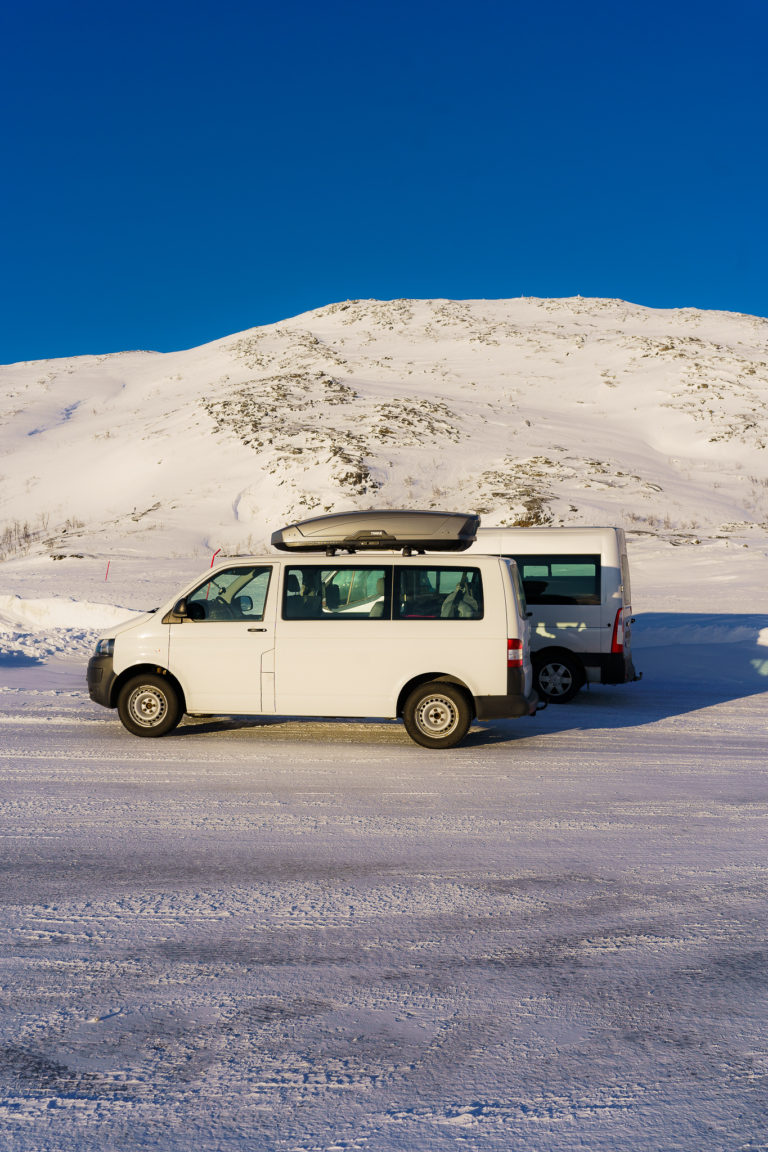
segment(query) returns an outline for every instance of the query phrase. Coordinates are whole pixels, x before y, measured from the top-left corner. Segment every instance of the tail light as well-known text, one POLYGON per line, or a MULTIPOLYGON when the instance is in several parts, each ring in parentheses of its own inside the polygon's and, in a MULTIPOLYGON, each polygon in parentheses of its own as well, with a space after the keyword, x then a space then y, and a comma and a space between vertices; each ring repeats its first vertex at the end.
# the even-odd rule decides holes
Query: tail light
POLYGON ((617 612, 614 624, 611 646, 611 653, 622 653, 624 649, 624 608, 619 608, 617 612))
POLYGON ((523 668, 523 641, 520 639, 508 639, 507 648, 507 655, 508 667, 513 668, 523 668))

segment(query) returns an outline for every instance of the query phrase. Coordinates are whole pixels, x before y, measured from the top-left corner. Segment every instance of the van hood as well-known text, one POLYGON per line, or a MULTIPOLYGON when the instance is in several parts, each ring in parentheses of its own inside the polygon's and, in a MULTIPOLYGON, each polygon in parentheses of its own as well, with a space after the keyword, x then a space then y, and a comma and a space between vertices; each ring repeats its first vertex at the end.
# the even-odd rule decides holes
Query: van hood
POLYGON ((157 610, 134 614, 129 618, 115 625, 101 631, 98 639, 114 638, 118 635, 147 622, 155 616, 157 610))

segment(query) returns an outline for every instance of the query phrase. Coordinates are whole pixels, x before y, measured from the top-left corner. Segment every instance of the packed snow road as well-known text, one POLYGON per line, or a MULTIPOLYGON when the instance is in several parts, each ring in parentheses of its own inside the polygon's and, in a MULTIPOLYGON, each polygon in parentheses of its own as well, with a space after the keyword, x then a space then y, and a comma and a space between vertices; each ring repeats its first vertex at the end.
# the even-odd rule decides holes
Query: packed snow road
POLYGON ((5 930, 0 959, 0 1140, 8 1152, 278 1150, 525 1150, 529 1152, 765 1149, 768 1071, 767 819, 765 618, 730 619, 729 643, 711 644, 717 621, 702 622, 701 644, 648 648, 637 662, 647 677, 641 684, 593 691, 535 718, 475 727, 464 746, 443 754, 417 748, 396 723, 189 722, 163 741, 137 740, 84 696, 81 667, 8 661, 0 671, 2 918, 5 930))

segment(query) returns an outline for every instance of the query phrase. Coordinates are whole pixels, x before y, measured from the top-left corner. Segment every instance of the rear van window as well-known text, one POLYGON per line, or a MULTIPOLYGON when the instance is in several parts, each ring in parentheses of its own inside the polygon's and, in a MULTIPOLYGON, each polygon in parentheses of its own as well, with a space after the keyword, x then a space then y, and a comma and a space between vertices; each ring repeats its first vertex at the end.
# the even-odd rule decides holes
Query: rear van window
POLYGON ((479 568, 431 565, 422 567, 408 566, 396 566, 394 588, 394 619, 481 619, 484 613, 482 580, 479 568))
POLYGON ((509 558, 515 560, 522 578, 526 600, 529 605, 563 604, 600 605, 601 564, 599 555, 530 555, 520 556, 510 555, 509 558))

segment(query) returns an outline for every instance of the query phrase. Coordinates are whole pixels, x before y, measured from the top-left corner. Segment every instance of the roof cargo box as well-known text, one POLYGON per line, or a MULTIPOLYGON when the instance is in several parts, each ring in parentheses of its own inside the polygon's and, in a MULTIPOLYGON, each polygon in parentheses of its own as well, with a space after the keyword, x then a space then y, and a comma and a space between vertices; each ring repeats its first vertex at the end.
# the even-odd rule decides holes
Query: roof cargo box
POLYGON ((314 551, 345 550, 351 552, 367 549, 384 550, 464 551, 475 540, 479 522, 478 515, 435 511, 389 510, 367 510, 326 515, 295 523, 273 533, 271 543, 275 548, 285 551, 314 551))

